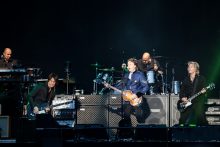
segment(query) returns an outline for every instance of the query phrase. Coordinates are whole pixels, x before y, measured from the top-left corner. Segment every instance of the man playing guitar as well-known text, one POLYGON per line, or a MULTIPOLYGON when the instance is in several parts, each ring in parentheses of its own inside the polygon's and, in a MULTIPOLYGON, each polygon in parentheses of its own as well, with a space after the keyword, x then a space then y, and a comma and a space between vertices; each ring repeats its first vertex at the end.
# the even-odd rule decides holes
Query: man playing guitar
POLYGON ((41 83, 35 86, 29 94, 28 97, 27 111, 27 115, 29 119, 35 119, 35 115, 37 114, 48 113, 50 110, 50 105, 51 105, 53 100, 55 96, 55 87, 57 83, 58 77, 55 73, 50 73, 48 77, 48 81, 45 83, 41 83))
POLYGON ((130 58, 127 62, 128 68, 127 66, 128 71, 124 76, 119 84, 115 87, 112 86, 106 83, 103 84, 107 87, 109 87, 117 91, 122 94, 123 102, 123 118, 127 120, 130 120, 130 115, 133 114, 136 116, 138 123, 144 123, 147 116, 145 106, 147 106, 145 103, 145 99, 142 98, 142 97, 149 89, 149 87, 145 76, 143 72, 137 70, 137 60, 134 58, 130 58))
POLYGON ((203 88, 206 86, 206 81, 204 76, 200 75, 199 66, 199 65, 197 62, 193 61, 189 61, 187 64, 187 70, 188 74, 183 81, 181 87, 180 91, 178 104, 185 104, 187 107, 187 105, 189 102, 193 104, 192 105, 184 111, 181 112, 179 122, 180 125, 206 125, 207 123, 206 119, 205 118, 205 105, 206 99, 207 99, 205 95, 201 95, 197 97, 191 101, 189 101, 189 98, 198 93, 205 93, 207 89, 203 88))

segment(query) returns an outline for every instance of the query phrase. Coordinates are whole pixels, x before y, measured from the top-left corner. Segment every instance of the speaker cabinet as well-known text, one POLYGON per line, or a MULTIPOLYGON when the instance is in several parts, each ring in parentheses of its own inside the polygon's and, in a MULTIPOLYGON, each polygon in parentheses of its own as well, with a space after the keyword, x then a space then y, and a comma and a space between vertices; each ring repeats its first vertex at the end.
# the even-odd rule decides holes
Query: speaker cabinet
POLYGON ((10 132, 9 134, 10 130, 10 121, 9 116, 0 116, 0 137, 4 138, 8 138, 10 136, 10 132))
POLYGON ((108 110, 108 116, 107 120, 108 118, 108 124, 109 122, 108 126, 112 128, 117 127, 118 127, 119 121, 123 118, 122 115, 123 111, 122 113, 121 105, 109 105, 108 110))
POLYGON ((177 95, 171 95, 170 98, 170 125, 171 127, 179 123, 180 113, 177 109, 177 103, 179 99, 179 96, 177 95))
MULTIPOLYGON (((142 124, 154 124, 167 125, 168 127, 168 96, 156 95, 144 95, 143 98, 146 103, 144 103, 145 107, 147 113, 148 113, 144 123, 142 124)), ((118 122, 120 121, 122 117, 122 113, 123 113, 121 109, 121 105, 109 105, 109 127, 116 127, 118 126, 118 122)), ((133 114, 130 115, 131 119, 132 127, 136 127, 138 123, 136 116, 133 114)))
POLYGON ((105 105, 109 102, 108 101, 107 95, 80 95, 76 96, 79 106, 80 105, 105 105))
POLYGON ((113 95, 109 95, 108 97, 109 103, 108 104, 113 105, 117 104, 115 105, 120 104, 121 104, 123 100, 121 94, 115 94, 113 95))
POLYGON ((150 114, 145 121, 145 124, 154 124, 167 125, 167 127, 169 123, 168 122, 168 96, 164 95, 145 95, 144 97, 146 100, 150 110, 150 114))
POLYGON ((107 118, 106 120, 108 113, 108 108, 104 105, 96 105, 92 106, 79 106, 81 107, 77 109, 77 117, 76 124, 101 124, 106 127, 107 127, 107 118))

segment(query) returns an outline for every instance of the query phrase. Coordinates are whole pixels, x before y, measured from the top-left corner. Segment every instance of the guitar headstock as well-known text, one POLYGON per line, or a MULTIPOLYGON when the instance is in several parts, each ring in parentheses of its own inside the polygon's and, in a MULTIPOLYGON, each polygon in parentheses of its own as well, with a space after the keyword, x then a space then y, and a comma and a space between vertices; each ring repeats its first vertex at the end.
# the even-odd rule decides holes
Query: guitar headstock
POLYGON ((214 83, 210 83, 207 87, 207 89, 210 89, 211 90, 215 88, 215 84, 214 83))

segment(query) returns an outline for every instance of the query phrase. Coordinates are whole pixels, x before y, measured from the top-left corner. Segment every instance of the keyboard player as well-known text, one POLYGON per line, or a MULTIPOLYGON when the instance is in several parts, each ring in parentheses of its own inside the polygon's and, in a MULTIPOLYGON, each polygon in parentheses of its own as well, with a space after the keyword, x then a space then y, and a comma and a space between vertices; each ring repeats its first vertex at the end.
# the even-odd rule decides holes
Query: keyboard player
MULTIPOLYGON (((20 73, 21 73, 19 69, 15 69, 19 67, 18 65, 18 61, 16 59, 12 59, 12 49, 10 48, 4 48, 0 59, 0 103, 4 103, 9 100, 6 99, 12 99, 10 98, 5 99, 7 98, 4 97, 14 96, 14 93, 18 93, 16 92, 19 91, 19 83, 15 82, 16 81, 20 78, 20 73), (5 102, 2 102, 3 101, 5 102)), ((3 105, 2 108, 3 109, 2 111, 4 112, 4 107, 9 107, 3 105)))
POLYGON ((3 52, 1 56, 0 63, 0 68, 7 69, 14 69, 12 68, 18 67, 18 63, 17 60, 13 59, 12 58, 12 52, 11 48, 4 48, 3 52))

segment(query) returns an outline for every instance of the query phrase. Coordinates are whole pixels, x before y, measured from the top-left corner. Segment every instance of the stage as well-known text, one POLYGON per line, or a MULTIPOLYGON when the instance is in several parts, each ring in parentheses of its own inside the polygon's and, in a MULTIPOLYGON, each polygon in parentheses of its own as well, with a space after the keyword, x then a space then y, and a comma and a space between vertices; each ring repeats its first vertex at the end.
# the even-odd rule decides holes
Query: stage
POLYGON ((7 137, 2 137, 0 140, 0 146, 15 146, 19 145, 26 146, 51 146, 55 147, 68 146, 72 145, 77 146, 87 145, 91 146, 112 146, 116 145, 131 146, 165 146, 169 147, 176 146, 190 146, 209 147, 216 146, 216 147, 220 145, 220 126, 207 126, 181 127, 177 126, 173 127, 166 127, 159 125, 147 125, 141 126, 134 128, 106 128, 96 124, 92 125, 87 125, 78 127, 70 128, 34 128, 30 125, 26 125, 26 126, 22 128, 24 130, 18 130, 15 138, 7 137), (116 130, 115 136, 112 136, 112 131, 116 130))

